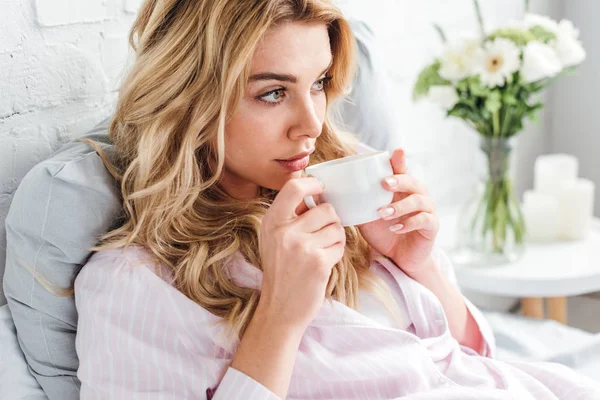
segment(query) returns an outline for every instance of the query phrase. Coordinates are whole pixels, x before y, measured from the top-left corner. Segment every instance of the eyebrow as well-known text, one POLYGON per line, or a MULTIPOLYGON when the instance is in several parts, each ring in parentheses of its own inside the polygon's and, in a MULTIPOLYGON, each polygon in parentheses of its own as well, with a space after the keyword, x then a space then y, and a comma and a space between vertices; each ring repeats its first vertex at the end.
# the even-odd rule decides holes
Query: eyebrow
MULTIPOLYGON (((251 82, 263 80, 275 80, 287 82, 296 83, 297 79, 295 76, 286 74, 281 74, 270 72, 259 73, 251 76, 248 80, 251 82)), ((329 64, 318 76, 322 75, 330 69, 333 63, 332 59, 329 64)))

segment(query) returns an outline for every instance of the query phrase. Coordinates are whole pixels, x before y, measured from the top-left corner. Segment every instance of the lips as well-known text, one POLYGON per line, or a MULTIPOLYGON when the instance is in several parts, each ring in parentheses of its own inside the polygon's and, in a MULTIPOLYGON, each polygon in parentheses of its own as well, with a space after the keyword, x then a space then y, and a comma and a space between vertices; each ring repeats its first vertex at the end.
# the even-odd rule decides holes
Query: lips
POLYGON ((289 160, 276 160, 276 162, 287 170, 291 172, 296 172, 304 169, 308 166, 310 157, 307 154, 305 157, 289 160))
POLYGON ((312 150, 308 151, 297 154, 296 155, 286 159, 278 159, 275 161, 280 161, 289 162, 299 160, 304 158, 308 156, 314 152, 316 150, 314 149, 310 149, 312 150))
POLYGON ((290 172, 296 172, 304 169, 308 166, 310 159, 310 155, 315 151, 314 147, 313 149, 295 155, 287 159, 279 159, 275 160, 278 164, 290 172))

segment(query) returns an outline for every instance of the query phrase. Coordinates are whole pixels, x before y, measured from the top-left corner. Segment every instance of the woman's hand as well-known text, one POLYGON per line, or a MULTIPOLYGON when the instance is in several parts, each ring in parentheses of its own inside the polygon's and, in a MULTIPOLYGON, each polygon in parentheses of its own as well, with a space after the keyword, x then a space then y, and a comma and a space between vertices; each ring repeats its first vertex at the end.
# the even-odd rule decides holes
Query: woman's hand
POLYGON ((391 160, 394 176, 386 178, 382 184, 388 190, 394 192, 392 203, 381 208, 379 212, 382 218, 378 220, 358 226, 362 235, 373 248, 382 254, 390 258, 409 276, 413 276, 426 266, 431 264, 431 254, 439 226, 439 220, 435 212, 435 206, 428 194, 426 187, 407 172, 404 153, 403 149, 397 149, 392 153, 391 160))
POLYGON ((309 211, 303 201, 305 196, 322 194, 323 186, 315 177, 293 178, 283 186, 263 218, 260 232, 259 245, 263 271, 263 278, 261 294, 258 306, 259 314, 267 315, 280 326, 303 332, 322 306, 325 299, 326 289, 332 269, 341 259, 344 253, 346 236, 338 215, 330 204, 323 203, 309 211))

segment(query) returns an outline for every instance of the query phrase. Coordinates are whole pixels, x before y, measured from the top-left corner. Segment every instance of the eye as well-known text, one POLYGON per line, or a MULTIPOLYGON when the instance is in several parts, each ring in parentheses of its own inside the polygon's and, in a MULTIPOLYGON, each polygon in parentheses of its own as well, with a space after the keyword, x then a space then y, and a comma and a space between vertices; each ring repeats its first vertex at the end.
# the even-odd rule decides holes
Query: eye
POLYGON ((286 89, 280 88, 282 89, 277 89, 264 94, 264 95, 259 96, 259 100, 263 101, 267 103, 276 103, 280 102, 283 97, 285 90, 286 89))
POLYGON ((325 77, 317 81, 313 84, 313 89, 318 91, 322 91, 326 89, 327 87, 327 85, 332 78, 333 77, 327 76, 329 77, 325 77))

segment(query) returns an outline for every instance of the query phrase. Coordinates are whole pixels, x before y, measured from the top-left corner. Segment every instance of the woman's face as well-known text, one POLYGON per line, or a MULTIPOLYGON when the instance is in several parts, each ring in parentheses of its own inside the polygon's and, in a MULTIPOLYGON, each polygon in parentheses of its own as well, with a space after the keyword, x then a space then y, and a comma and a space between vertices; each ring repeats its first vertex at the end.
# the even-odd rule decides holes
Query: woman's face
POLYGON ((289 179, 301 176, 301 170, 308 165, 309 154, 314 150, 316 139, 321 133, 326 111, 326 99, 325 90, 332 57, 326 24, 287 23, 272 29, 266 34, 253 56, 250 77, 244 96, 226 126, 225 150, 226 158, 222 185, 229 194, 242 200, 257 196, 259 186, 279 190, 289 179))

